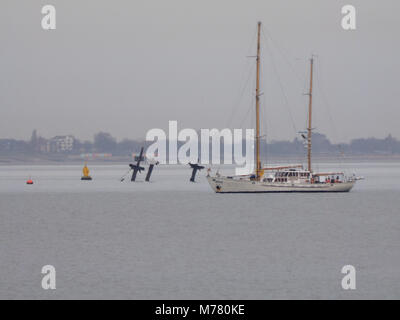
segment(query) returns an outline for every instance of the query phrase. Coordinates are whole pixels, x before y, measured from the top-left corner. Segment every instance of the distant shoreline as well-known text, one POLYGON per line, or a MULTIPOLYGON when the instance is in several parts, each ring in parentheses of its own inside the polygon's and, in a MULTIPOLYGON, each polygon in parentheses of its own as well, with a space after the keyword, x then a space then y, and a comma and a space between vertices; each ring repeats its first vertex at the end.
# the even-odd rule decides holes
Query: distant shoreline
MULTIPOLYGON (((37 156, 38 157, 28 157, 21 155, 15 156, 0 156, 0 166, 15 165, 68 165, 81 164, 87 161, 92 164, 104 165, 108 164, 112 165, 125 164, 129 163, 133 161, 132 157, 126 157, 120 156, 104 159, 96 158, 98 159, 82 159, 65 157, 49 158, 37 156)), ((374 154, 366 155, 346 155, 341 157, 336 154, 329 155, 328 153, 323 155, 313 155, 313 163, 342 162, 400 162, 400 155, 378 155, 374 154)), ((306 159, 304 157, 292 155, 271 155, 264 158, 263 162, 272 163, 304 163, 306 159)))

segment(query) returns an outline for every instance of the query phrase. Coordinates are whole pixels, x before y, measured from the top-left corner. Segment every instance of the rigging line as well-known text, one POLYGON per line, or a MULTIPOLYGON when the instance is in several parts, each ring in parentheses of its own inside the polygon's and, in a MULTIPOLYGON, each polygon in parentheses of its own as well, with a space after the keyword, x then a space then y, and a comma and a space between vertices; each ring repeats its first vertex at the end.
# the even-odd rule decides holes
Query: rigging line
MULTIPOLYGON (((256 98, 252 97, 251 102, 249 105, 248 109, 244 118, 243 118, 241 123, 239 127, 242 128, 244 123, 247 119, 249 114, 254 115, 254 109, 255 99, 256 98)), ((251 127, 255 128, 254 127, 254 125, 253 121, 251 120, 250 128, 251 127)), ((247 136, 243 137, 242 135, 242 140, 243 138, 246 139, 247 136)), ((246 149, 247 147, 247 142, 248 144, 247 139, 246 141, 246 149)), ((255 117, 251 117, 251 119, 252 119, 255 117)), ((254 139, 253 141, 256 139, 252 138, 254 139)), ((255 135, 254 136, 255 138, 255 135)))
MULTIPOLYGON (((333 131, 334 134, 336 139, 341 139, 341 137, 339 137, 338 131, 335 125, 330 109, 330 104, 326 95, 325 92, 324 88, 321 74, 322 70, 322 64, 320 63, 316 73, 318 79, 317 84, 317 86, 321 94, 323 104, 326 108, 329 120, 330 120, 333 131)), ((345 157, 344 150, 341 143, 339 143, 338 146, 340 157, 341 155, 340 160, 344 159, 345 157)))
MULTIPOLYGON (((297 136, 297 134, 300 132, 296 132, 296 139, 295 139, 298 143, 295 144, 296 157, 300 157, 297 159, 299 163, 302 163, 307 156, 307 151, 304 144, 304 140, 299 140, 297 136)), ((302 91, 303 93, 307 91, 307 87, 309 80, 308 78, 307 80, 308 74, 308 72, 305 72, 304 79, 303 87, 302 91)), ((304 109, 304 114, 307 115, 308 113, 308 103, 304 104, 304 101, 301 105, 304 109)), ((308 121, 308 117, 306 115, 305 120, 304 128, 308 127, 307 126, 308 121)))
POLYGON ((282 95, 283 93, 284 99, 284 104, 289 114, 292 126, 294 130, 295 136, 297 136, 298 131, 295 124, 292 114, 290 110, 290 106, 288 100, 288 98, 286 94, 281 80, 276 66, 275 61, 273 57, 272 51, 267 44, 268 44, 267 39, 264 35, 264 37, 266 42, 266 48, 269 53, 271 57, 271 60, 274 72, 278 80, 279 85, 282 95))
MULTIPOLYGON (((242 128, 244 123, 248 118, 249 114, 252 116, 250 119, 253 119, 254 113, 255 98, 254 91, 252 91, 250 95, 250 103, 248 108, 246 111, 244 116, 243 116, 239 127, 242 128)), ((256 79, 252 78, 254 79, 250 81, 252 83, 252 87, 254 87, 255 89, 256 79)), ((250 126, 254 128, 254 124, 252 120, 250 120, 250 126)))
POLYGON ((262 32, 264 36, 264 37, 268 37, 271 41, 271 42, 275 44, 275 46, 277 49, 281 54, 285 61, 289 66, 292 70, 292 71, 300 81, 301 82, 303 82, 303 78, 295 69, 293 65, 290 61, 288 57, 280 47, 278 43, 272 38, 270 33, 264 24, 262 27, 262 32))
MULTIPOLYGON (((265 138, 265 147, 264 158, 265 162, 264 165, 267 166, 268 160, 268 129, 267 114, 266 94, 264 94, 263 97, 263 104, 264 108, 261 108, 262 117, 263 121, 264 130, 263 130, 265 138)), ((267 90, 265 86, 265 88, 265 93, 267 90)))
POLYGON ((233 121, 233 119, 236 114, 238 110, 238 108, 241 103, 245 92, 248 87, 250 80, 250 79, 253 74, 253 73, 255 66, 253 65, 248 74, 246 79, 245 84, 241 90, 240 93, 238 101, 234 106, 234 107, 227 122, 227 126, 225 127, 230 127, 230 125, 233 121))
MULTIPOLYGON (((266 83, 262 80, 264 79, 263 75, 264 65, 262 60, 260 60, 260 93, 259 97, 261 97, 260 106, 260 135, 259 137, 260 145, 263 140, 264 136, 265 136, 265 142, 266 140, 266 131, 265 131, 267 127, 265 123, 266 121, 266 83)), ((260 155, 261 157, 261 161, 266 159, 264 152, 263 151, 260 155)), ((253 120, 256 117, 252 117, 253 120)), ((253 115, 254 113, 254 108, 253 110, 253 115)), ((253 99, 255 99, 254 96, 253 99)))
MULTIPOLYGON (((241 78, 245 78, 245 71, 249 68, 249 73, 248 74, 243 87, 239 91, 239 95, 237 101, 234 106, 229 119, 227 122, 227 127, 229 127, 238 108, 240 104, 244 94, 244 92, 247 88, 250 77, 252 74, 255 67, 255 63, 252 63, 252 67, 249 67, 249 63, 246 63, 241 74, 241 78)), ((248 54, 250 54, 257 37, 257 32, 253 32, 253 37, 250 43, 246 52, 248 54)))
POLYGON ((247 110, 247 111, 245 115, 245 117, 243 117, 241 123, 239 127, 242 128, 245 121, 247 120, 249 113, 254 113, 252 112, 253 110, 253 104, 255 103, 254 96, 251 100, 251 102, 248 109, 247 110))
MULTIPOLYGON (((268 45, 268 40, 263 31, 263 35, 266 45, 266 47, 271 56, 271 60, 273 67, 275 75, 276 74, 282 95, 284 96, 284 104, 289 114, 292 126, 294 130, 294 133, 296 139, 297 137, 298 131, 293 117, 291 112, 289 100, 285 92, 283 84, 279 75, 278 69, 275 62, 273 55, 272 50, 268 45)), ((299 143, 295 143, 295 157, 296 161, 298 156, 299 157, 299 161, 303 161, 303 157, 305 156, 305 152, 302 143, 298 144, 299 143), (301 148, 301 150, 298 149, 301 148)), ((306 77, 304 77, 304 83, 306 83, 306 77)), ((295 72, 293 67, 291 71, 295 72)))
MULTIPOLYGON (((279 44, 272 37, 270 33, 267 28, 263 24, 262 33, 265 39, 266 38, 268 37, 273 44, 275 44, 275 46, 293 73, 297 78, 299 81, 303 83, 303 88, 302 92, 305 92, 307 84, 307 76, 305 75, 300 75, 296 70, 293 65, 290 61, 287 54, 286 55, 284 51, 279 44)), ((298 148, 299 148, 297 145, 296 149, 297 153, 299 151, 298 148)), ((297 137, 297 131, 295 128, 295 134, 297 137)), ((305 152, 300 152, 302 154, 305 152)), ((294 123, 293 119, 292 122, 294 123)), ((304 151, 303 148, 301 149, 304 151)))
POLYGON ((245 80, 246 81, 240 81, 241 85, 242 83, 243 85, 239 90, 239 94, 233 109, 232 116, 236 111, 241 102, 241 100, 246 89, 247 89, 248 83, 252 73, 253 73, 254 66, 252 64, 250 68, 248 62, 244 67, 241 78, 245 80), (245 70, 248 69, 247 75, 246 77, 245 70))
MULTIPOLYGON (((304 103, 303 106, 304 112, 302 112, 306 115, 304 119, 304 128, 307 128, 308 126, 308 107, 309 109, 308 103, 304 103)), ((307 70, 307 71, 304 72, 309 75, 307 76, 306 74, 305 79, 305 81, 303 91, 303 95, 307 95, 309 94, 309 90, 307 90, 307 86, 311 76, 307 70)), ((308 65, 307 67, 305 69, 308 69, 308 65)))
MULTIPOLYGON (((305 70, 305 72, 303 88, 302 93, 303 91, 303 96, 309 96, 309 88, 308 87, 311 75, 309 72, 309 67, 310 66, 306 65, 305 70)), ((308 126, 308 115, 309 101, 306 101, 308 102, 302 104, 303 110, 302 114, 306 115, 304 119, 304 124, 303 128, 307 128, 308 126)))
MULTIPOLYGON (((259 77, 262 79, 261 85, 262 91, 262 97, 260 110, 262 122, 260 123, 261 127, 261 134, 260 141, 264 141, 264 148, 262 154, 262 159, 264 160, 264 164, 266 167, 268 160, 268 132, 267 111, 268 113, 267 106, 267 96, 268 90, 267 85, 268 81, 263 81, 264 77, 263 76, 259 77)), ((261 59, 260 68, 260 72, 261 76, 263 74, 263 70, 266 69, 266 64, 264 69, 264 64, 261 59)))
POLYGON ((308 88, 309 80, 309 76, 308 67, 309 69, 308 63, 305 68, 305 70, 308 70, 305 73, 303 86, 302 93, 307 93, 308 95, 308 88))
POLYGON ((335 138, 339 138, 336 128, 334 124, 333 118, 330 111, 330 104, 328 101, 327 97, 323 88, 322 78, 321 74, 322 70, 322 67, 320 63, 319 68, 316 68, 316 74, 318 79, 317 84, 318 89, 320 90, 322 99, 327 110, 328 116, 330 120, 332 128, 334 132, 335 136, 335 138))

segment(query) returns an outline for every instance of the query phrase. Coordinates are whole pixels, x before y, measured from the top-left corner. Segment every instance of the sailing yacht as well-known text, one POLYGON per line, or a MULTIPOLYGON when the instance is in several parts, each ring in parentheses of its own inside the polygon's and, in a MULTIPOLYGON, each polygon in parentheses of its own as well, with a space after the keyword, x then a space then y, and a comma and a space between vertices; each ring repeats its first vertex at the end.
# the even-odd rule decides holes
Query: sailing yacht
POLYGON ((347 176, 342 172, 323 172, 317 173, 312 170, 312 158, 311 154, 312 146, 312 111, 313 77, 313 66, 314 60, 311 56, 310 65, 310 83, 309 90, 308 123, 306 140, 307 142, 307 169, 300 165, 284 166, 274 167, 262 167, 260 157, 260 56, 260 44, 261 22, 258 23, 257 50, 256 99, 256 156, 255 171, 253 174, 242 176, 222 176, 217 173, 215 176, 207 175, 207 179, 212 189, 217 193, 260 193, 283 192, 349 192, 353 187, 357 179, 355 176, 347 176))

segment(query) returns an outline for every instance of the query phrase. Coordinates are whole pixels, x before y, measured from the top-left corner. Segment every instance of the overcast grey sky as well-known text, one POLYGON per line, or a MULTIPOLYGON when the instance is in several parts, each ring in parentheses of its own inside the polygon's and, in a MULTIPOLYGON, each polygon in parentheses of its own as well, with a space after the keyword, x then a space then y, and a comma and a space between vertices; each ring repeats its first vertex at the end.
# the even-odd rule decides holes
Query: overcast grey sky
POLYGON ((143 138, 150 128, 166 128, 169 120, 178 120, 180 128, 199 128, 249 127, 252 113, 248 115, 253 91, 253 76, 242 98, 239 93, 254 62, 248 55, 254 54, 256 24, 259 19, 273 41, 267 46, 263 45, 263 114, 263 133, 267 132, 269 139, 293 139, 296 130, 304 129, 307 98, 304 94, 310 53, 316 54, 315 112, 314 123, 318 131, 325 133, 335 141, 347 141, 352 138, 373 136, 383 137, 390 133, 400 139, 399 58, 400 2, 396 0, 328 0, 245 0, 132 0, 128 1, 78 0, 1 0, 0 5, 0 138, 14 137, 27 140, 35 127, 43 137, 71 133, 82 139, 91 139, 96 131, 108 131, 118 138, 143 138), (57 30, 45 31, 41 28, 41 6, 52 3, 57 9, 57 30), (357 31, 344 31, 341 26, 341 6, 351 4, 357 8, 357 31), (325 92, 328 108, 324 102, 321 89, 325 92), (286 95, 290 107, 284 105, 286 95), (284 95, 280 89, 280 80, 284 89, 284 95))

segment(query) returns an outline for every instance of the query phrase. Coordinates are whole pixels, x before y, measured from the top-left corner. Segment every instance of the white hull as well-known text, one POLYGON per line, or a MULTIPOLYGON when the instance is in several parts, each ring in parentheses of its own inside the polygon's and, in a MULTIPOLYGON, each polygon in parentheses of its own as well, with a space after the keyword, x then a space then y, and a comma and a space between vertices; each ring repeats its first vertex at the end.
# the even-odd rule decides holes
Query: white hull
POLYGON ((355 181, 350 181, 339 183, 317 183, 313 184, 309 183, 296 183, 292 184, 288 183, 276 183, 256 181, 231 179, 226 177, 214 177, 208 176, 207 179, 212 189, 217 193, 262 193, 295 192, 349 192, 355 184, 355 181))

